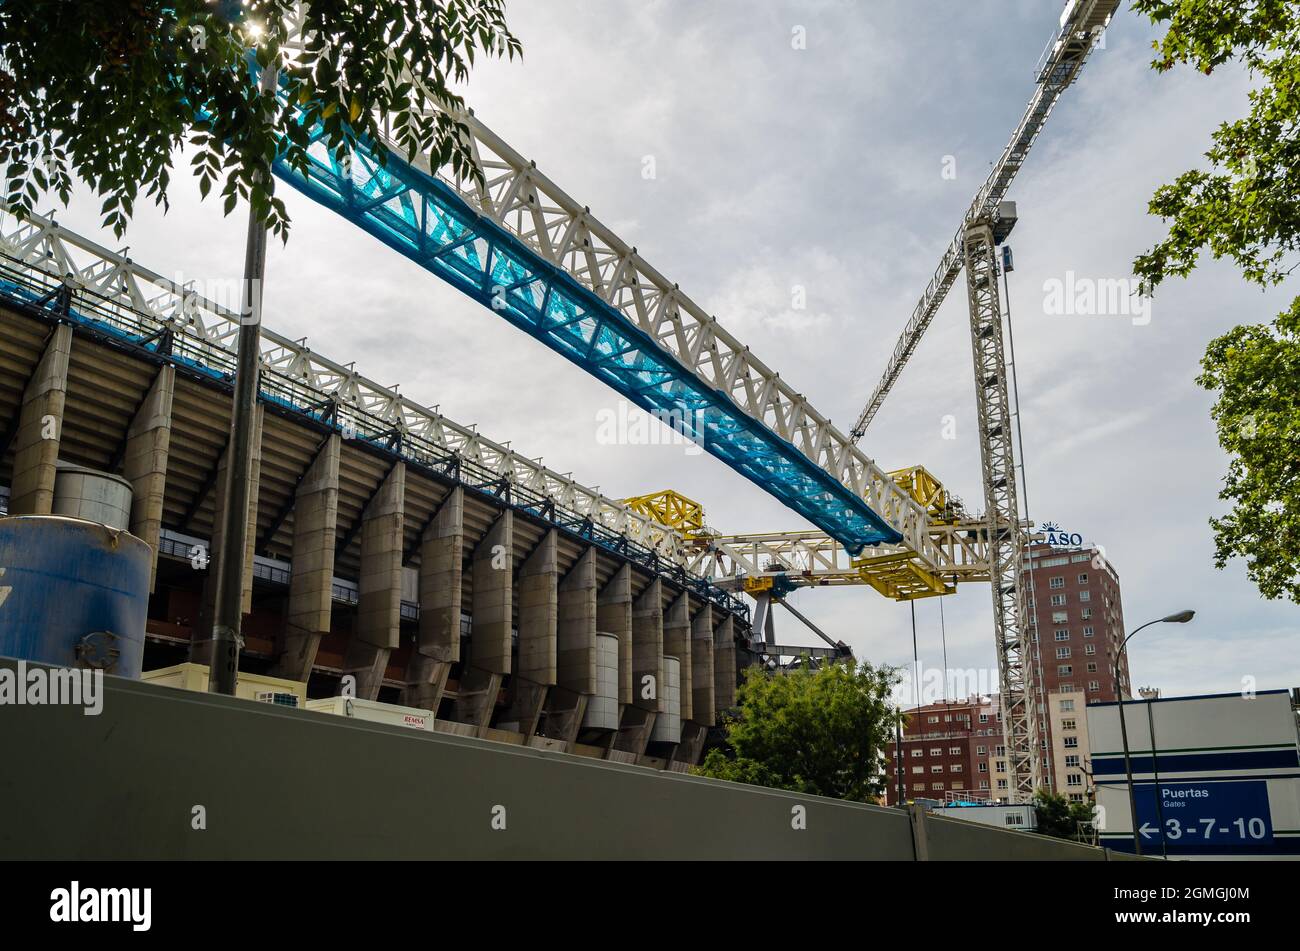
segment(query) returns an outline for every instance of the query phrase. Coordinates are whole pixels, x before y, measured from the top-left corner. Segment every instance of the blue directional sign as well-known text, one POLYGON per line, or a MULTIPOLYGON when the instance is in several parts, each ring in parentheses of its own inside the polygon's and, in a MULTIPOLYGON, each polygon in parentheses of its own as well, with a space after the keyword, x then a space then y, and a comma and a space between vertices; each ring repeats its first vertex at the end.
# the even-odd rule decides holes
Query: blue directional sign
POLYGON ((1273 843, 1273 829, 1266 782, 1262 780, 1239 780, 1235 781, 1210 781, 1139 783, 1134 786, 1139 827, 1145 853, 1159 854, 1163 835, 1165 851, 1171 854, 1222 854, 1256 850, 1273 843))

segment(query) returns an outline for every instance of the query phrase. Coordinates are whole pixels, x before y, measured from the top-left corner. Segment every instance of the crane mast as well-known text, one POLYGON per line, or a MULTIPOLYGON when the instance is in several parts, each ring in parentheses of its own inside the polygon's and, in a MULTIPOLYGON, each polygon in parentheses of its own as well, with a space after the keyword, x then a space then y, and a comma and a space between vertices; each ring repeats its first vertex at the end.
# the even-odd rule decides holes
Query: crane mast
POLYGON ((994 612, 994 633, 999 662, 999 682, 1009 788, 1018 798, 1029 799, 1042 783, 1040 725, 1030 652, 1026 643, 1020 575, 1025 545, 1016 488, 1012 414, 1008 391, 996 246, 1015 218, 1005 202, 1003 215, 976 219, 967 230, 963 244, 963 259, 966 272, 987 527, 987 551, 994 612))

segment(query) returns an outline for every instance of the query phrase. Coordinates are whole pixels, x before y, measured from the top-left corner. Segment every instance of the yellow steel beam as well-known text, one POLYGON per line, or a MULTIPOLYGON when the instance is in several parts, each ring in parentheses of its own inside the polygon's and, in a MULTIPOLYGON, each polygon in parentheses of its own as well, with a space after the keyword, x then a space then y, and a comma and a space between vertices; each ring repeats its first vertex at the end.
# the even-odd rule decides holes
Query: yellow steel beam
POLYGON ((669 489, 645 495, 624 499, 624 503, 635 511, 678 531, 685 539, 697 539, 708 535, 704 521, 704 508, 697 502, 669 489))

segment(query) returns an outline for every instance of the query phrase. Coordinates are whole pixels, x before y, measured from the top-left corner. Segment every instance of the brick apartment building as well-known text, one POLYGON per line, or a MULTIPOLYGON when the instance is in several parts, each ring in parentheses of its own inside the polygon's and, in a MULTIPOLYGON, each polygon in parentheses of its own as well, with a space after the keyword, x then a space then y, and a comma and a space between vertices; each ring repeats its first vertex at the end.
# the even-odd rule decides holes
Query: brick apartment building
MULTIPOLYGON (((1027 628, 1033 647, 1031 653, 1043 741, 1043 776, 1053 790, 1081 802, 1091 789, 1086 705, 1131 696, 1127 656, 1120 657, 1118 684, 1112 666, 1125 634, 1118 574, 1099 548, 1082 546, 1065 548, 1038 543, 1027 552, 1022 580, 1026 594, 1027 628)), ((962 797, 999 799, 1009 795, 1001 717, 997 696, 936 703, 910 710, 902 744, 903 792, 906 799, 962 797)), ((892 744, 887 753, 888 803, 898 801, 898 759, 892 744)))
POLYGON ((996 704, 977 699, 936 703, 909 710, 901 745, 901 759, 892 743, 887 751, 886 775, 888 782, 886 803, 897 804, 900 766, 903 774, 903 794, 905 799, 930 798, 943 800, 951 793, 974 798, 996 798, 991 770, 1002 744, 1002 724, 996 704))
POLYGON ((1022 574, 1029 624, 1028 631, 1035 645, 1035 680, 1043 697, 1055 692, 1083 692, 1088 703, 1115 701, 1121 688, 1125 696, 1130 696, 1127 656, 1120 657, 1120 680, 1117 686, 1113 670, 1114 658, 1125 636, 1118 574, 1101 551, 1095 548, 1062 549, 1040 544, 1030 548, 1022 574))

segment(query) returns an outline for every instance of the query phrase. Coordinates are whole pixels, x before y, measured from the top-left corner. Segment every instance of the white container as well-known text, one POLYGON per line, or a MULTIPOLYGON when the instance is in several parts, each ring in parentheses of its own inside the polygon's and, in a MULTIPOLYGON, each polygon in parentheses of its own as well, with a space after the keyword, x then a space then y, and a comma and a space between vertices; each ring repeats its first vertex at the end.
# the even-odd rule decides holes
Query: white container
POLYGON ((119 530, 129 530, 133 491, 130 483, 119 476, 68 464, 60 463, 56 469, 52 514, 88 520, 119 530))
POLYGON ((589 730, 617 730, 619 725, 618 680, 619 639, 614 634, 598 633, 596 637, 596 691, 589 699, 582 726, 589 730))
POLYGON ((355 698, 337 696, 306 701, 306 710, 327 713, 368 721, 429 731, 434 731, 435 715, 433 711, 355 698))
POLYGON ((676 744, 680 742, 682 730, 680 713, 681 709, 681 679, 679 658, 671 656, 664 656, 663 661, 664 680, 660 694, 663 708, 656 717, 653 731, 651 737, 651 741, 676 744))

